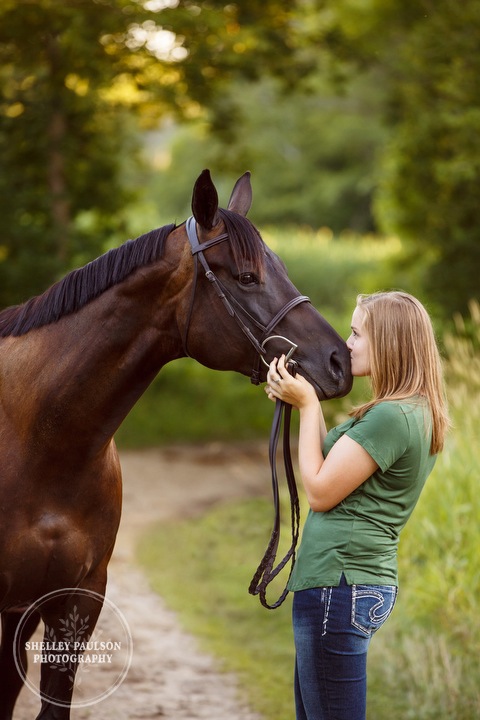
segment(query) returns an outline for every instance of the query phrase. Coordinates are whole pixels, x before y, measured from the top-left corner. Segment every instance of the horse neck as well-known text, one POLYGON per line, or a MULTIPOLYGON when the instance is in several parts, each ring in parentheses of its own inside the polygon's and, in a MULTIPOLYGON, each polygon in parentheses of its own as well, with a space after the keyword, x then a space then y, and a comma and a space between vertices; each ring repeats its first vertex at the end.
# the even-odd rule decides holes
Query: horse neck
POLYGON ((16 380, 8 384, 3 380, 2 400, 11 408, 10 416, 18 417, 21 433, 44 443, 57 443, 59 437, 84 451, 87 446, 92 450, 107 445, 123 420, 165 363, 184 355, 181 337, 175 318, 182 294, 188 294, 188 283, 181 277, 180 266, 175 272, 152 265, 136 272, 125 281, 109 290, 77 312, 19 338, 10 338, 3 361, 6 367, 5 375, 16 380))

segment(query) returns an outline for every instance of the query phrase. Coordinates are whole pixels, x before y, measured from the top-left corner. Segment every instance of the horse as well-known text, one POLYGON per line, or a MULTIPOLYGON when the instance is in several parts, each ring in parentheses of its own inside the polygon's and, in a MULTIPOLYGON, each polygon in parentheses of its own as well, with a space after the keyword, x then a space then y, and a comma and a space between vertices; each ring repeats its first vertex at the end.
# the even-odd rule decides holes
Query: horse
MULTIPOLYGON (((121 468, 113 436, 127 414, 165 364, 188 355, 211 369, 240 372, 257 383, 266 381, 266 362, 275 354, 294 350, 298 369, 313 384, 321 400, 348 394, 351 386, 350 358, 344 341, 289 280, 284 264, 266 245, 254 225, 245 217, 253 199, 249 172, 237 180, 226 209, 219 208, 217 191, 207 169, 195 181, 192 197, 192 216, 187 222, 160 227, 107 252, 86 265, 69 273, 41 294, 0 313, 0 610, 2 614, 2 643, 0 653, 0 720, 10 720, 24 680, 13 661, 14 641, 24 611, 41 598, 50 598, 23 623, 19 653, 25 663, 25 646, 41 619, 49 633, 61 634, 62 617, 73 610, 88 618, 90 636, 102 607, 95 598, 106 596, 107 571, 121 517, 121 468)), ((66 672, 57 672, 46 664, 41 667, 39 694, 41 705, 37 720, 69 720, 73 689, 66 672)))

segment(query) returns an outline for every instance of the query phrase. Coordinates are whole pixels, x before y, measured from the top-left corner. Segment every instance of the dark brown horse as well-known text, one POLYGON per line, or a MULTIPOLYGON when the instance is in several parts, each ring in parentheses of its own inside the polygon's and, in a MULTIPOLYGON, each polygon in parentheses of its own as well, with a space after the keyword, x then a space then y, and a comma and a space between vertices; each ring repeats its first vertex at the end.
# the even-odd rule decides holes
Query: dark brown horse
MULTIPOLYGON (((59 633, 65 613, 75 607, 93 630, 100 608, 86 590, 104 597, 109 563, 121 515, 121 473, 113 436, 129 411, 165 363, 189 355, 210 368, 250 374, 255 366, 258 380, 265 380, 265 367, 257 362, 258 353, 289 350, 281 339, 262 347, 267 334, 281 335, 298 345, 295 356, 300 371, 314 384, 321 399, 348 393, 351 383, 349 355, 344 342, 289 281, 283 264, 264 244, 255 228, 245 217, 252 199, 249 173, 238 180, 226 211, 218 208, 217 193, 207 170, 203 172, 194 186, 189 242, 186 225, 162 227, 127 243, 70 274, 35 299, 0 313, 0 609, 2 613, 2 645, 0 655, 0 720, 9 720, 23 682, 13 661, 12 644, 23 611, 51 592, 53 597, 24 623, 21 639, 23 647, 41 618, 51 633, 59 633), (77 588, 67 598, 54 592, 65 588, 77 588)), ((43 664, 40 683, 41 709, 37 718, 63 720, 69 718, 72 687, 68 673, 55 671, 43 664)))

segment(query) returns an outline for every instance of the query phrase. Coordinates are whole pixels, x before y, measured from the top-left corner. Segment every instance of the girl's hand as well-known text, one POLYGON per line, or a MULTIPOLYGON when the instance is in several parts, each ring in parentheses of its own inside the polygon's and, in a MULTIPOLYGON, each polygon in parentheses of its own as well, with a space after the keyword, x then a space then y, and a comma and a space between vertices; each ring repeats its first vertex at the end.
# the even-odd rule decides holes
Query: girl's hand
POLYGON ((279 399, 299 409, 302 409, 312 404, 318 404, 317 395, 312 385, 298 373, 294 378, 289 372, 285 364, 285 355, 282 355, 280 359, 275 358, 270 364, 269 370, 267 374, 267 384, 265 387, 265 391, 268 397, 273 401, 279 399))

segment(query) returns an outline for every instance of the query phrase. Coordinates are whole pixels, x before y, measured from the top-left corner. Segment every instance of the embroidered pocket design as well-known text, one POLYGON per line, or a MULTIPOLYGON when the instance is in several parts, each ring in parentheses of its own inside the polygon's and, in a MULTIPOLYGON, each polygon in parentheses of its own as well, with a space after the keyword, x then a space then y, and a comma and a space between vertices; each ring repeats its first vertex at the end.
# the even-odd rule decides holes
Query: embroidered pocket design
POLYGON ((397 595, 397 588, 394 586, 384 586, 352 585, 352 599, 351 622, 353 626, 367 635, 371 635, 380 628, 390 615, 394 607, 397 595))

